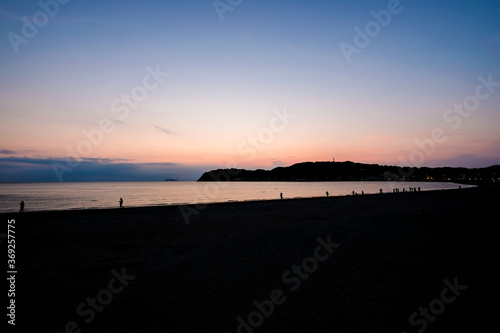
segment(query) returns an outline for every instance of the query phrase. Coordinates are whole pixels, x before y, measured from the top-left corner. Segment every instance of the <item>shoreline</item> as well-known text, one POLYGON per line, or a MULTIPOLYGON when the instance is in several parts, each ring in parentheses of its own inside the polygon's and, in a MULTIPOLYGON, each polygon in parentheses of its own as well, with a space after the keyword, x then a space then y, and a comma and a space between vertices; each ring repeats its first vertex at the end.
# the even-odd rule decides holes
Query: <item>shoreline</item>
MULTIPOLYGON (((418 192, 403 192, 395 193, 391 192, 377 193, 370 193, 355 195, 350 194, 344 195, 331 195, 328 197, 324 196, 306 197, 297 197, 278 199, 261 199, 237 201, 236 200, 232 201, 196 203, 188 203, 162 204, 142 206, 131 206, 122 208, 126 210, 139 209, 149 209, 173 207, 174 208, 179 207, 213 205, 247 203, 270 202, 275 202, 295 200, 319 200, 323 199, 328 200, 332 200, 337 198, 354 197, 362 197, 386 195, 417 195, 420 193, 439 192, 446 191, 456 191, 483 188, 479 186, 475 185, 471 187, 459 189, 447 189, 425 190, 418 192)), ((86 212, 114 210, 120 210, 120 208, 114 207, 108 207, 104 208, 81 208, 45 210, 25 210, 23 214, 45 213, 58 212, 86 212)), ((9 212, 0 212, 0 216, 12 214, 21 214, 16 210, 9 212)), ((473 185, 471 184, 461 184, 464 185, 473 185)))
POLYGON ((500 195, 500 188, 471 188, 467 189, 399 193, 211 204, 190 215, 188 224, 177 206, 143 207, 137 208, 42 212, 8 215, 16 220, 16 260, 18 272, 16 283, 16 302, 19 312, 18 328, 35 321, 40 331, 61 332, 70 321, 84 332, 250 332, 239 328, 239 317, 247 323, 258 310, 255 304, 270 304, 264 301, 274 299, 273 313, 261 321, 255 332, 309 331, 328 332, 412 332, 422 327, 410 324, 408 317, 440 296, 446 281, 468 287, 432 321, 425 332, 452 332, 465 327, 475 331, 493 331, 495 308, 486 306, 477 307, 491 299, 495 280, 496 229, 490 215, 498 216, 496 209, 500 195), (324 250, 317 252, 318 238, 325 243, 340 244, 326 259, 324 250), (103 308, 91 317, 87 299, 101 300, 103 308), (121 273, 130 278, 122 288, 109 283, 121 273), (120 292, 109 294, 109 285, 120 292), (51 306, 39 306, 45 299, 51 306))

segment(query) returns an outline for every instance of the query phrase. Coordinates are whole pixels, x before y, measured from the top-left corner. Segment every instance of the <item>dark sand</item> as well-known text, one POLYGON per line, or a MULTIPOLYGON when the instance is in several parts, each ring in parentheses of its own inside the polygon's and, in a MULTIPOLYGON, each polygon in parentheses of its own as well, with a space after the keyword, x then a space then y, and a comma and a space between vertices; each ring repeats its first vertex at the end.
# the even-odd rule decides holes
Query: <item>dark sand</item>
MULTIPOLYGON (((16 218, 16 260, 18 273, 16 284, 16 331, 29 332, 21 328, 34 325, 42 332, 64 332, 68 322, 74 321, 78 328, 67 332, 151 332, 237 332, 237 316, 246 319, 256 308, 251 302, 269 299, 272 291, 278 289, 283 292, 284 302, 274 306, 274 312, 253 332, 417 332, 423 325, 410 326, 409 315, 442 296, 445 279, 468 287, 442 310, 438 300, 433 303, 440 314, 428 322, 425 332, 483 332, 498 331, 497 308, 497 230, 500 193, 498 188, 457 190, 258 202, 217 204, 209 205, 186 225, 178 207, 158 207, 6 214, 1 215, 4 220, 16 218), (283 273, 312 256, 321 236, 326 241, 328 235, 340 246, 292 291, 293 284, 282 281, 283 273), (98 295, 105 301, 113 269, 119 272, 123 269, 134 278, 103 307, 88 324, 89 314, 81 316, 76 311, 79 304, 98 295), (420 204, 425 212, 423 217, 418 214, 420 204)), ((454 294, 449 292, 444 295, 450 299, 454 294)))

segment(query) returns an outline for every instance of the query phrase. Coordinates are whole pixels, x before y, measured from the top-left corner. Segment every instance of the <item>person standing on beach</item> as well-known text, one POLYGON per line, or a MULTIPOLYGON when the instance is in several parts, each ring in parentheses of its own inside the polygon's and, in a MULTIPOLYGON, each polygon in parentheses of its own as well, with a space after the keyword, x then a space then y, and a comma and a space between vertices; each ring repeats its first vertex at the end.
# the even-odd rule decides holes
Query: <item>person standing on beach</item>
POLYGON ((120 208, 124 208, 123 205, 123 200, 121 197, 119 201, 120 207, 120 208))
POLYGON ((326 196, 329 197, 329 193, 330 192, 326 191, 326 196))
POLYGON ((25 206, 24 201, 21 201, 20 206, 20 213, 23 213, 24 211, 24 204, 25 206))
POLYGON ((280 193, 280 199, 283 199, 283 195, 284 194, 280 193))

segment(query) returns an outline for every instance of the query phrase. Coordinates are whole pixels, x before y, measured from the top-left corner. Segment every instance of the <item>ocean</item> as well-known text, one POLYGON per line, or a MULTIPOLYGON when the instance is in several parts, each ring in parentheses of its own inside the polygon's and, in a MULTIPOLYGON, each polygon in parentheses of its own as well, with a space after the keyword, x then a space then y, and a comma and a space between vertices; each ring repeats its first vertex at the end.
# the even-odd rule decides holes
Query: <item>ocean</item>
POLYGON ((370 194, 379 193, 381 188, 384 193, 392 193, 394 188, 399 188, 401 193, 404 187, 408 192, 409 187, 416 188, 420 187, 421 191, 455 189, 459 187, 465 188, 471 186, 444 182, 385 182, 381 181, 373 182, 204 182, 184 181, 162 182, 98 182, 76 183, 6 183, 0 184, 0 212, 14 212, 19 211, 20 202, 25 201, 25 211, 67 210, 76 209, 118 208, 120 197, 124 200, 124 207, 188 204, 279 199, 282 192, 283 198, 324 197, 328 191, 330 196, 339 196, 352 195, 352 192, 370 194))

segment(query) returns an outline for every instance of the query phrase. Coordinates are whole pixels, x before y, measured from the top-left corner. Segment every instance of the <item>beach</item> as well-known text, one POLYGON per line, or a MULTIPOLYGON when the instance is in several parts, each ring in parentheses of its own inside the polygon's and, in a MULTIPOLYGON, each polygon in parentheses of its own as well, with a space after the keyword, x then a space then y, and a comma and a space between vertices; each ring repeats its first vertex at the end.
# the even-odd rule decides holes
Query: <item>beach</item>
POLYGON ((1 214, 3 220, 16 219, 16 331, 34 324, 43 332, 417 332, 453 332, 467 328, 477 331, 498 329, 494 308, 490 305, 495 291, 496 237, 494 225, 498 219, 499 187, 454 190, 380 194, 337 197, 209 204, 202 206, 170 206, 1 214))

